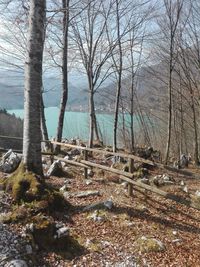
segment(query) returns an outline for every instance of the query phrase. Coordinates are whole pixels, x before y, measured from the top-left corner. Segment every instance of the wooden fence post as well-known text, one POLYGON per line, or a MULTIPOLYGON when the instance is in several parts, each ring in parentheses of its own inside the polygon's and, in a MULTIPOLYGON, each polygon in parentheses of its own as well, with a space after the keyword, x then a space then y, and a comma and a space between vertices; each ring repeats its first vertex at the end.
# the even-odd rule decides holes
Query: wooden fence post
MULTIPOLYGON (((134 169, 134 160, 130 158, 129 161, 129 172, 132 173, 133 173, 134 169)), ((133 184, 129 183, 128 184, 128 196, 133 196, 133 184)))
POLYGON ((52 165, 54 161, 54 148, 52 143, 50 141, 50 153, 51 151, 50 159, 52 165))
MULTIPOLYGON (((83 151, 84 159, 86 162, 88 159, 88 151, 86 150, 83 151)), ((85 167, 84 170, 84 178, 87 179, 88 177, 88 168, 85 167)))

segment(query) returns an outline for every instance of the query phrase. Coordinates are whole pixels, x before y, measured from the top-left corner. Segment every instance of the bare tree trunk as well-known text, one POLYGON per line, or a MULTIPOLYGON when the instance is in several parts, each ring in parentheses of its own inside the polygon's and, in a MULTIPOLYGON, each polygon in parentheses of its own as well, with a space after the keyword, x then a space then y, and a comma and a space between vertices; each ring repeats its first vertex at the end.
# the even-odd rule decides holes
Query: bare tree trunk
POLYGON ((114 114, 114 120, 113 137, 113 152, 116 152, 117 150, 117 134, 118 124, 119 108, 119 101, 121 90, 121 74, 118 81, 117 91, 116 94, 116 98, 114 114))
POLYGON ((95 108, 94 111, 94 128, 96 139, 97 142, 100 143, 99 131, 98 126, 96 115, 95 108))
POLYGON ((193 119, 194 131, 194 157, 195 165, 199 165, 199 161, 198 146, 198 138, 197 121, 196 117, 195 102, 192 87, 190 83, 190 80, 189 82, 190 91, 191 101, 191 106, 193 119))
MULTIPOLYGON (((62 94, 61 99, 59 116, 58 121, 57 133, 56 138, 57 142, 61 142, 62 138, 64 121, 65 111, 68 98, 68 50, 68 38, 69 18, 69 4, 70 0, 62 0, 62 6, 64 15, 63 16, 63 39, 62 58, 62 94)), ((59 145, 56 148, 56 152, 58 153, 60 149, 59 145)))
POLYGON ((46 123, 45 112, 45 108, 44 104, 43 95, 41 95, 41 124, 42 136, 43 140, 49 140, 48 132, 46 123))
POLYGON ((123 57, 122 52, 121 38, 120 29, 120 24, 119 5, 119 1, 117 0, 116 3, 116 7, 117 25, 117 33, 118 39, 119 57, 119 61, 118 74, 118 78, 116 94, 115 102, 114 119, 113 138, 113 152, 116 152, 117 148, 117 132, 118 124, 119 106, 119 102, 121 93, 122 75, 122 67, 123 63, 122 58, 123 57))
MULTIPOLYGON (((134 102, 134 76, 133 78, 134 74, 134 72, 132 68, 131 89, 130 108, 130 134, 131 136, 130 140, 131 138, 130 142, 131 140, 130 148, 130 152, 133 152, 134 150, 134 106, 133 108, 134 102)), ((133 68, 133 66, 131 67, 133 68)))
POLYGON ((94 99, 93 101, 94 94, 92 90, 90 90, 89 99, 89 119, 90 117, 89 122, 89 147, 91 148, 93 147, 94 135, 94 99))
MULTIPOLYGON (((172 127, 172 76, 175 65, 175 63, 177 59, 175 56, 175 49, 176 39, 178 28, 179 22, 181 17, 181 13, 183 6, 184 1, 182 0, 178 0, 174 1, 170 0, 163 0, 166 13, 166 20, 165 24, 168 25, 169 37, 168 35, 167 40, 169 40, 169 62, 168 66, 169 68, 168 89, 168 116, 167 135, 166 146, 165 157, 164 162, 165 160, 165 164, 167 164, 169 157, 170 147, 171 143, 172 127)), ((164 32, 165 36, 167 34, 166 29, 166 27, 164 27, 164 32)))
POLYGON ((127 143, 128 139, 127 141, 126 131, 126 127, 125 114, 125 110, 122 96, 121 99, 121 104, 120 104, 122 111, 121 110, 122 118, 122 134, 124 146, 126 148, 128 147, 127 143))
MULTIPOLYGON (((42 140, 49 140, 48 132, 46 122, 45 113, 45 109, 43 97, 43 92, 41 95, 41 126, 42 136, 42 140)), ((51 147, 50 143, 46 142, 43 142, 42 145, 42 150, 47 151, 48 151, 51 147)))
POLYGON ((24 123, 23 146, 23 161, 28 171, 31 171, 40 175, 44 174, 42 168, 41 149, 41 98, 42 76, 42 71, 43 51, 44 41, 45 15, 46 1, 36 0, 31 0, 30 3, 29 28, 28 49, 25 67, 25 89, 24 96, 25 94, 24 113, 24 123))
POLYGON ((171 143, 171 138, 172 122, 172 53, 170 56, 170 67, 169 76, 168 93, 168 117, 167 134, 167 141, 166 145, 165 160, 165 164, 167 164, 169 156, 169 152, 171 143))

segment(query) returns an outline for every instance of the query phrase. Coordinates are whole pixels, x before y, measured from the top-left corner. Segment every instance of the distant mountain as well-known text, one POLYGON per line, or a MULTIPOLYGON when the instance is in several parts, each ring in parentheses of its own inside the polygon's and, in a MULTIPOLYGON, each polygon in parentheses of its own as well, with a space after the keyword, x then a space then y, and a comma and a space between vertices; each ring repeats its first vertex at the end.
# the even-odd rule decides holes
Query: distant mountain
MULTIPOLYGON (((11 70, 10 71, 0 70, 0 108, 11 109, 19 109, 23 108, 24 96, 23 97, 24 83, 24 78, 22 72, 15 72, 11 70)), ((59 78, 52 76, 44 78, 44 95, 43 93, 45 105, 47 107, 53 106, 57 106, 60 104, 61 86, 61 81, 59 78)), ((85 89, 81 86, 77 87, 69 81, 69 90, 68 107, 73 108, 77 108, 87 103, 87 93, 85 89)))
MULTIPOLYGON (((153 66, 142 67, 138 72, 136 78, 136 84, 139 100, 148 102, 157 105, 160 101, 160 97, 158 97, 157 92, 166 93, 166 86, 160 77, 164 79, 164 74, 166 71, 164 64, 158 64, 153 66), (157 73, 159 77, 156 77, 155 73, 157 73)), ((23 103, 24 99, 23 95, 24 79, 23 72, 17 72, 13 70, 0 70, 0 108, 11 109, 19 109, 23 108, 23 103)), ((73 77, 69 83, 69 93, 67 107, 68 110, 79 110, 86 111, 88 108, 88 95, 86 82, 80 76, 79 78, 73 77)), ((61 93, 61 79, 53 73, 51 76, 44 76, 44 97, 45 107, 59 106, 61 93)), ((101 88, 95 93, 95 100, 97 111, 108 112, 114 110, 114 101, 116 90, 116 84, 112 82, 101 88)), ((122 87, 122 95, 123 99, 130 99, 130 77, 123 78, 122 87)))

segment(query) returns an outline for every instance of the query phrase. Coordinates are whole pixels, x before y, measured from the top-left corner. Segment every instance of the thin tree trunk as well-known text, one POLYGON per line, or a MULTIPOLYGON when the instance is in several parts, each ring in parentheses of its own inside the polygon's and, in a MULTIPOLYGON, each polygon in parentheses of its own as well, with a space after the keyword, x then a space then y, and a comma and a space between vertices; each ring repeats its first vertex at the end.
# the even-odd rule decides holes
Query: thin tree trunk
POLYGON ((31 0, 30 3, 29 26, 28 49, 25 67, 25 89, 24 93, 25 97, 24 110, 24 122, 23 145, 23 161, 28 171, 31 171, 40 175, 43 175, 41 153, 41 98, 42 76, 42 71, 43 51, 44 41, 45 15, 46 1, 36 0, 31 0))
POLYGON ((191 104, 193 118, 194 132, 194 157, 195 165, 199 165, 199 161, 198 148, 198 132, 197 127, 196 112, 195 108, 194 99, 192 88, 190 85, 191 104))
POLYGON ((41 122, 42 136, 43 140, 49 140, 48 132, 46 123, 45 112, 45 108, 44 104, 43 95, 41 95, 41 122))
MULTIPOLYGON (((48 132, 46 122, 45 113, 45 109, 43 97, 43 92, 41 95, 41 126, 42 136, 42 140, 49 140, 48 132)), ((46 142, 43 142, 42 144, 42 148, 44 151, 48 151, 50 148, 50 143, 46 142)))
POLYGON ((100 143, 99 131, 98 126, 96 115, 95 109, 94 111, 94 129, 97 143, 100 143))
MULTIPOLYGON (((63 16, 63 39, 62 58, 62 92, 61 99, 59 116, 58 121, 57 133, 56 138, 57 142, 61 142, 63 133, 63 129, 65 112, 67 102, 68 98, 68 50, 68 38, 69 18, 69 0, 62 0, 62 6, 64 15, 63 16)), ((58 145, 56 148, 56 152, 59 152, 60 148, 58 145)))
POLYGON ((118 74, 118 78, 115 102, 114 118, 113 137, 113 152, 116 152, 117 148, 117 131, 118 125, 119 107, 119 102, 121 93, 122 75, 122 68, 123 64, 122 57, 122 48, 121 43, 120 28, 120 24, 119 5, 119 1, 117 0, 116 3, 117 22, 117 31, 118 39, 119 57, 119 63, 118 74))
POLYGON ((121 97, 121 101, 122 115, 122 132, 124 147, 127 148, 127 140, 126 136, 127 138, 126 133, 126 129, 125 114, 125 109, 123 104, 123 100, 121 97))
POLYGON ((117 150, 117 134, 118 122, 119 106, 119 101, 121 89, 121 78, 119 78, 117 89, 116 96, 115 108, 114 115, 114 120, 113 137, 113 152, 116 152, 117 150))
MULTIPOLYGON (((133 153, 134 149, 134 106, 133 108, 134 101, 133 103, 134 99, 134 77, 132 77, 131 84, 131 92, 130 107, 130 133, 131 137, 130 152, 133 153)), ((133 73, 132 74, 133 76, 133 73)))
POLYGON ((167 134, 167 141, 166 145, 165 160, 164 160, 166 165, 167 164, 169 156, 169 152, 171 143, 171 136, 172 120, 172 54, 171 52, 170 59, 170 66, 169 77, 168 94, 168 117, 167 134))
POLYGON ((94 120, 94 101, 93 99, 94 95, 92 90, 90 90, 89 99, 89 119, 90 117, 89 122, 89 147, 91 148, 93 147, 94 135, 94 122, 93 124, 94 120))

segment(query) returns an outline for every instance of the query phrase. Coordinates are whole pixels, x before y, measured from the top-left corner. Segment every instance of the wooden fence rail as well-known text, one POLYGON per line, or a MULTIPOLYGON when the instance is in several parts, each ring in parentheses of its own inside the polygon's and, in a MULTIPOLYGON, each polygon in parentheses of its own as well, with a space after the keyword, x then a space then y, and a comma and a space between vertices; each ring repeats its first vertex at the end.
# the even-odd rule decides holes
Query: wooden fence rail
MULTIPOLYGON (((56 159, 78 167, 84 168, 84 175, 86 179, 88 176, 88 167, 98 168, 119 175, 120 179, 124 180, 124 181, 128 182, 128 192, 131 197, 133 190, 133 185, 140 188, 144 189, 157 194, 167 199, 169 199, 178 203, 195 209, 200 210, 197 206, 196 206, 190 201, 180 197, 161 190, 155 187, 133 180, 134 176, 133 171, 133 160, 140 162, 163 169, 164 169, 194 178, 199 178, 199 175, 195 175, 188 171, 182 170, 178 170, 172 167, 165 165, 141 158, 131 154, 119 153, 111 152, 103 150, 96 149, 79 146, 63 143, 52 141, 44 140, 41 142, 47 142, 53 145, 58 145, 64 147, 74 148, 82 150, 84 154, 84 160, 80 160, 80 163, 73 160, 69 160, 55 156, 54 159, 56 159), (122 171, 114 168, 95 163, 88 160, 88 152, 91 152, 106 155, 110 155, 119 157, 128 158, 129 160, 129 172, 122 171)), ((0 138, 18 140, 23 140, 22 138, 6 136, 0 136, 0 138)), ((53 151, 47 154, 53 155, 53 151)))
POLYGON ((75 148, 84 151, 92 152, 105 155, 110 155, 125 158, 131 159, 137 162, 139 162, 162 169, 177 173, 178 174, 188 176, 192 178, 199 179, 200 179, 200 174, 195 174, 189 171, 180 169, 159 163, 151 161, 151 160, 144 159, 140 157, 131 154, 123 153, 117 153, 103 150, 90 148, 79 146, 63 143, 58 142, 54 141, 48 141, 50 142, 54 145, 59 145, 62 147, 75 148))
POLYGON ((96 153, 106 155, 110 155, 118 157, 127 158, 129 158, 139 162, 142 162, 152 166, 155 166, 155 163, 153 161, 147 160, 131 154, 128 154, 115 152, 103 150, 91 148, 80 146, 74 145, 63 143, 58 142, 54 141, 52 141, 50 142, 54 145, 58 145, 64 147, 80 149, 81 150, 96 153))
MULTIPOLYGON (((67 163, 83 168, 92 167, 104 170, 108 172, 114 173, 118 175, 119 175, 120 179, 126 181, 130 185, 138 187, 146 190, 159 195, 165 198, 173 201, 179 204, 185 205, 185 206, 193 208, 197 210, 200 210, 200 208, 190 201, 185 199, 181 197, 164 191, 152 186, 144 184, 144 183, 136 181, 133 180, 134 176, 134 175, 128 172, 121 171, 113 168, 98 164, 83 160, 79 161, 81 162, 76 162, 72 160, 66 160, 62 158, 56 157, 56 159, 60 160, 67 163)), ((131 190, 131 194, 128 195, 132 195, 133 190, 131 190)))

